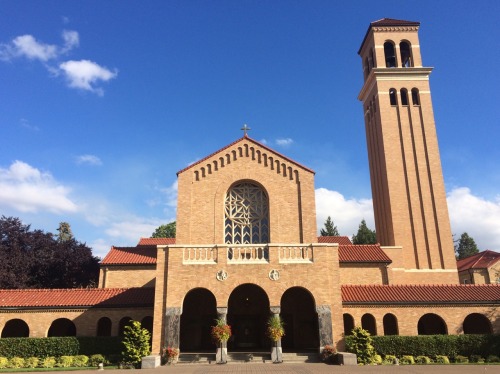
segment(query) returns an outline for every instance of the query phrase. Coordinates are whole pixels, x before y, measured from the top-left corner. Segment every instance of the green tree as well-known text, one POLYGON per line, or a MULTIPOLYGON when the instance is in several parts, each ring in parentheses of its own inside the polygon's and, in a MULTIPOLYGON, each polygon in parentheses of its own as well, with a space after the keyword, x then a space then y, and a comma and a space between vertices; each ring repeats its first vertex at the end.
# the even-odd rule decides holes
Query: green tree
POLYGON ((58 237, 58 242, 64 242, 73 239, 73 236, 71 228, 69 223, 65 222, 60 222, 59 227, 57 230, 60 233, 56 236, 58 237))
POLYGON ((142 327, 140 322, 136 321, 130 321, 129 323, 125 328, 122 343, 124 347, 122 354, 124 362, 128 364, 132 364, 137 367, 140 365, 142 358, 150 354, 150 347, 149 343, 150 339, 150 334, 148 330, 142 327))
POLYGON ((159 226, 152 235, 151 238, 175 238, 176 236, 176 221, 174 221, 167 224, 159 226))
POLYGON ((352 240, 353 244, 373 244, 377 243, 376 235, 375 231, 368 228, 364 219, 360 223, 357 234, 353 235, 352 240))
POLYGON ((328 216, 324 224, 325 228, 320 231, 321 236, 339 236, 339 234, 338 230, 330 216, 328 216))
POLYGON ((459 243, 455 246, 455 250, 457 258, 457 259, 461 259, 472 256, 473 255, 477 253, 479 253, 479 251, 475 242, 473 238, 468 235, 467 232, 463 232, 458 242, 459 243))
POLYGON ((358 326, 352 330, 352 335, 346 339, 346 347, 349 352, 356 354, 358 363, 363 364, 371 364, 375 357, 376 353, 370 333, 358 326))

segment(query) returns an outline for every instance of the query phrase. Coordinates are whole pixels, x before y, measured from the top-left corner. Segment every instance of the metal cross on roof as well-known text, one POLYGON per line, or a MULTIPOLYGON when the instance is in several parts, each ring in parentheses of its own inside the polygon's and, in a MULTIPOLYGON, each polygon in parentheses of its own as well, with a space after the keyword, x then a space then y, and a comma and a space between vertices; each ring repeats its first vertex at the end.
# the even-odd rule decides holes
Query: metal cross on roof
POLYGON ((252 129, 248 127, 247 124, 244 124, 242 128, 240 129, 244 131, 244 136, 247 136, 247 132, 252 129))

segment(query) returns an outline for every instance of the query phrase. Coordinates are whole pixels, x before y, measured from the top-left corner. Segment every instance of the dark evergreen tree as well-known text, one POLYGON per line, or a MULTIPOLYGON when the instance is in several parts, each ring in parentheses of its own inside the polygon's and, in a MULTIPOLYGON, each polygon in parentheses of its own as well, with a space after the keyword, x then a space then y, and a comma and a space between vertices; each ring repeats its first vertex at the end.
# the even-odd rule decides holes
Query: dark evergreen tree
POLYGON ((330 216, 328 216, 325 222, 324 227, 325 225, 324 229, 321 229, 320 232, 321 236, 339 236, 339 234, 338 230, 330 216))
POLYGON ((468 235, 467 232, 463 232, 458 242, 459 243, 455 246, 455 250, 457 259, 462 259, 473 255, 480 252, 479 251, 476 244, 473 238, 468 235))
POLYGON ((176 236, 176 221, 174 221, 167 224, 159 226, 152 235, 151 238, 175 238, 176 236))
POLYGON ((353 244, 373 244, 377 243, 376 235, 375 231, 368 228, 364 219, 360 223, 357 234, 353 235, 352 240, 353 244))

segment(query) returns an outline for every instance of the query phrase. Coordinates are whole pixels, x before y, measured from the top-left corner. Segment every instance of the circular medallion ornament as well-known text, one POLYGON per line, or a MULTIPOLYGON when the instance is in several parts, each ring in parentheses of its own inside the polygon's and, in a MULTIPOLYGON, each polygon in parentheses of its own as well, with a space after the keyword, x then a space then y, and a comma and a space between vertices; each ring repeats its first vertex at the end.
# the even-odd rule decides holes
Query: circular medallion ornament
POLYGON ((278 280, 280 277, 279 271, 274 269, 269 272, 269 278, 274 281, 278 280))
POLYGON ((217 280, 222 281, 226 280, 228 276, 228 273, 224 270, 219 270, 216 274, 216 276, 217 280))

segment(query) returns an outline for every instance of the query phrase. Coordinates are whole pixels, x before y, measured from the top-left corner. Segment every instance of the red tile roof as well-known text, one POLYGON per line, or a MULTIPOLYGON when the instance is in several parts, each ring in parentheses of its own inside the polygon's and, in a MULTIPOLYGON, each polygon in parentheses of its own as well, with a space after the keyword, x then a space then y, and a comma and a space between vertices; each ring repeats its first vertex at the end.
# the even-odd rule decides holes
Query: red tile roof
POLYGON ((153 306, 154 300, 154 288, 149 288, 107 289, 98 288, 94 289, 32 289, 10 290, 0 290, 0 309, 5 308, 24 308, 83 307, 100 307, 153 306))
POLYGON ((175 244, 176 240, 175 238, 140 238, 140 240, 138 244, 137 243, 138 246, 149 245, 168 245, 175 244))
POLYGON ((493 251, 489 250, 485 250, 476 254, 463 259, 457 261, 457 265, 458 271, 462 271, 470 269, 484 269, 488 268, 492 266, 496 263, 500 261, 500 253, 493 251))
POLYGON ((353 305, 360 304, 447 304, 500 304, 500 285, 487 284, 483 285, 345 285, 341 286, 343 304, 349 304, 353 305))
POLYGON ((156 246, 138 246, 136 247, 112 247, 110 251, 106 256, 101 262, 101 265, 115 265, 122 264, 120 265, 131 264, 156 264, 157 248, 156 246))
POLYGON ((349 245, 339 245, 339 262, 358 263, 391 263, 392 261, 385 253, 381 248, 379 244, 363 245, 356 245, 353 244, 349 245))
POLYGON ((311 169, 310 169, 291 159, 281 154, 259 142, 251 138, 247 134, 241 138, 233 142, 213 153, 196 162, 177 172, 177 176, 178 175, 191 168, 202 163, 213 156, 219 153, 244 140, 248 140, 258 146, 263 148, 284 159, 292 163, 301 168, 314 174, 315 172, 311 169))
POLYGON ((318 239, 318 243, 337 243, 340 245, 351 245, 352 243, 349 237, 347 236, 319 236, 318 239))

